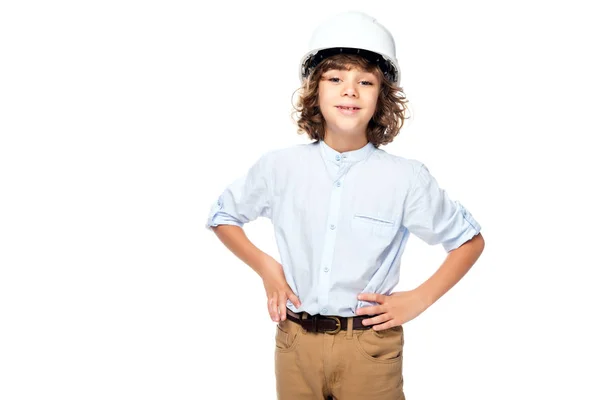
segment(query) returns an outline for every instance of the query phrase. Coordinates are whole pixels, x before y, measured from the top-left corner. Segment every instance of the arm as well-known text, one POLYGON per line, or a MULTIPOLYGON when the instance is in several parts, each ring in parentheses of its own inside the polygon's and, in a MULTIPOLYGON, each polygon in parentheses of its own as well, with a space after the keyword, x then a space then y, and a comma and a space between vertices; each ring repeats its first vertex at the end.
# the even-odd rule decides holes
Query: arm
POLYGON ((480 233, 456 249, 449 252, 445 260, 436 272, 427 280, 414 290, 419 295, 426 306, 429 307, 441 297, 463 277, 477 260, 483 251, 485 244, 483 237, 480 233))
POLYGON ((258 275, 262 277, 265 266, 269 264, 267 260, 270 256, 259 249, 250 241, 241 227, 234 225, 219 225, 212 228, 216 235, 223 244, 237 257, 253 269, 258 275))
POLYGON ((287 283, 282 265, 276 260, 256 247, 248 238, 243 229, 243 225, 261 216, 271 218, 271 201, 272 197, 269 189, 271 176, 268 171, 273 170, 269 166, 270 159, 267 152, 249 170, 246 175, 229 185, 212 207, 204 227, 212 229, 221 242, 237 257, 253 269, 262 279, 268 300, 268 309, 273 321, 286 318, 286 305, 288 297, 296 307, 300 307, 300 301, 287 283))
POLYGON ((483 251, 484 243, 483 236, 479 233, 457 248, 449 252, 445 261, 431 277, 417 288, 409 291, 394 292, 388 296, 373 293, 361 294, 357 297, 361 300, 373 301, 381 304, 374 306, 364 307, 357 309, 356 315, 371 315, 375 317, 363 320, 363 325, 373 325, 374 330, 388 329, 394 326, 401 325, 415 318, 423 312, 458 282, 466 273, 475 262, 483 251))
POLYGON ((266 171, 264 163, 269 160, 262 155, 251 167, 243 177, 237 179, 229 185, 212 205, 204 227, 212 230, 223 244, 236 256, 262 277, 264 266, 275 260, 263 252, 250 242, 243 229, 243 225, 255 220, 260 216, 270 218, 271 212, 269 186, 268 182, 270 176, 266 171))
POLYGON ((373 293, 359 294, 359 300, 376 302, 381 305, 358 308, 356 314, 378 315, 362 322, 366 325, 376 324, 373 329, 384 329, 403 324, 415 318, 433 304, 460 280, 478 259, 484 248, 484 242, 480 225, 463 205, 451 199, 446 191, 440 187, 425 165, 421 164, 413 188, 409 191, 405 205, 403 224, 406 229, 430 245, 442 244, 448 254, 445 260, 437 271, 416 289, 392 293, 388 296, 373 293))
POLYGON ((248 238, 242 228, 236 225, 217 225, 212 228, 216 235, 227 248, 242 261, 248 265, 261 277, 268 300, 268 311, 272 320, 277 322, 286 319, 286 305, 288 297, 297 308, 301 307, 301 303, 286 281, 282 266, 279 262, 256 247, 248 238))

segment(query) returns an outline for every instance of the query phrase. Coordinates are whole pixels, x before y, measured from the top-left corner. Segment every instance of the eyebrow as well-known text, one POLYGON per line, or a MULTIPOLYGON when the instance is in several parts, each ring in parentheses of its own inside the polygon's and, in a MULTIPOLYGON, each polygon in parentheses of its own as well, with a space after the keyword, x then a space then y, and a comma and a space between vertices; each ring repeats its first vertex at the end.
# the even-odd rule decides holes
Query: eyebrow
MULTIPOLYGON (((347 70, 337 69, 331 69, 323 73, 323 75, 325 74, 339 72, 351 72, 347 70)), ((359 75, 360 74, 371 75, 376 76, 375 73, 367 71, 361 70, 357 70, 359 75)))

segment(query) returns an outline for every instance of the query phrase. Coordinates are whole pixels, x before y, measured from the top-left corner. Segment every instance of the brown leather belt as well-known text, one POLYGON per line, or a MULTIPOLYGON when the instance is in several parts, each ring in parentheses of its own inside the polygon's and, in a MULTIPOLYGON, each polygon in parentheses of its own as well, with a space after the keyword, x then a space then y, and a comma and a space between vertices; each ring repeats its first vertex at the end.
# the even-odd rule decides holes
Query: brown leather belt
MULTIPOLYGON (((324 332, 330 334, 335 334, 342 330, 347 330, 348 320, 349 317, 327 316, 318 314, 316 315, 311 315, 305 312, 306 318, 305 318, 300 314, 295 313, 288 309, 287 310, 287 315, 288 319, 300 325, 308 332, 324 332)), ((362 321, 374 316, 365 315, 363 316, 352 317, 352 326, 353 330, 365 330, 370 329, 373 325, 363 325, 362 321)))

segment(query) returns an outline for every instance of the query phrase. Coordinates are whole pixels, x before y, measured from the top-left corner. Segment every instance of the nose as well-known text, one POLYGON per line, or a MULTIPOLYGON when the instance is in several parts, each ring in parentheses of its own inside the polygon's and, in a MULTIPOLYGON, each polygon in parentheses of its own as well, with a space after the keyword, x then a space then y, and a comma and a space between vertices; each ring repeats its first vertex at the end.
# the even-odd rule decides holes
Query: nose
POLYGON ((346 83, 345 84, 342 89, 342 96, 346 96, 358 98, 358 92, 353 82, 351 81, 346 83))

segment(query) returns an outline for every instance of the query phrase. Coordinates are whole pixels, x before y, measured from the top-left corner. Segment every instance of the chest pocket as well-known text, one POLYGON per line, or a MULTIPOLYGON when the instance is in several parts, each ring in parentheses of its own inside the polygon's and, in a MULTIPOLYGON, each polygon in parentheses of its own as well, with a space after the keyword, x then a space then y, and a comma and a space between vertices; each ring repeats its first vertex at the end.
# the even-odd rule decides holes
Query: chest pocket
POLYGON ((397 218, 392 214, 386 214, 370 212, 355 212, 351 222, 353 233, 362 238, 369 239, 381 239, 391 241, 392 238, 398 230, 398 225, 397 218))

